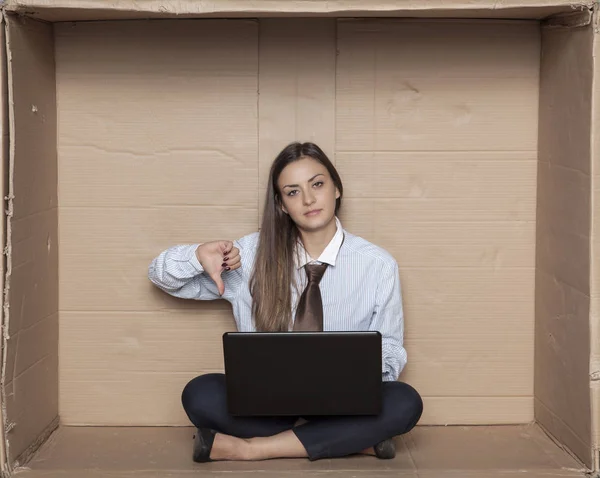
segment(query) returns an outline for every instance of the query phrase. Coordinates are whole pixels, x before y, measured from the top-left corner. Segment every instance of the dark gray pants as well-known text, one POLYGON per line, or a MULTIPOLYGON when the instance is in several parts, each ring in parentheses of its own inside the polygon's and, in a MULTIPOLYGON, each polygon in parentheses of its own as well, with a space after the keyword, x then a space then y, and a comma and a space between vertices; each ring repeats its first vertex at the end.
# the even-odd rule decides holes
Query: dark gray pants
POLYGON ((227 413, 225 375, 214 373, 200 376, 190 381, 183 390, 182 397, 183 406, 191 422, 198 428, 209 428, 228 435, 244 438, 271 436, 292 429, 307 451, 310 460, 345 456, 358 453, 386 439, 406 433, 416 425, 422 415, 423 403, 417 391, 408 384, 401 382, 383 382, 383 403, 382 412, 376 416, 350 416, 304 417, 308 422, 294 427, 299 417, 234 417, 227 413))

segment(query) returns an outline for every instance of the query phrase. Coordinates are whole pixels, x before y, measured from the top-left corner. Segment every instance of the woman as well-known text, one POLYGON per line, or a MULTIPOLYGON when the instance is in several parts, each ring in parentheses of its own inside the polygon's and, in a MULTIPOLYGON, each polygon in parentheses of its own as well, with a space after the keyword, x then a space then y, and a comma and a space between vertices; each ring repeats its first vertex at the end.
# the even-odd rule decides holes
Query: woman
POLYGON ((208 374, 193 378, 181 393, 183 406, 190 420, 197 428, 193 459, 198 462, 217 460, 255 460, 289 457, 307 457, 311 460, 365 453, 388 459, 395 456, 393 437, 410 431, 421 417, 423 405, 420 395, 408 384, 396 381, 406 362, 406 352, 403 346, 403 314, 397 262, 386 251, 344 230, 337 216, 341 204, 343 189, 341 180, 335 168, 321 149, 313 143, 291 143, 277 157, 271 166, 261 231, 232 242, 227 240, 171 247, 155 258, 149 268, 149 278, 159 288, 176 297, 200 300, 224 298, 231 303, 239 331, 334 330, 377 330, 382 333, 383 385, 383 410, 379 416, 344 417, 340 416, 309 418, 307 422, 298 425, 296 417, 232 417, 227 414, 224 374, 208 374))

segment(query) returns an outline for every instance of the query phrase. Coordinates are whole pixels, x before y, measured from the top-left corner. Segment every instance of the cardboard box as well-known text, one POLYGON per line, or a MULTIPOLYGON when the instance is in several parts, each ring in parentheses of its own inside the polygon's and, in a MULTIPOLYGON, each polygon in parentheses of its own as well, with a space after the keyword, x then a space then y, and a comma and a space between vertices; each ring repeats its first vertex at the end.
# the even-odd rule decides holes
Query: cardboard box
POLYGON ((535 423, 592 471, 600 471, 600 366, 599 207, 600 182, 598 24, 593 1, 506 0, 260 1, 7 0, 3 7, 2 134, 5 263, 3 273, 2 451, 0 463, 6 476, 30 459, 58 426, 188 426, 179 402, 181 388, 193 375, 222 369, 220 334, 234 327, 227 304, 178 301, 156 290, 146 278, 147 266, 153 257, 172 244, 238 237, 258 229, 268 167, 279 149, 292 140, 316 140, 335 161, 346 187, 341 220, 347 229, 388 249, 399 261, 404 292, 408 365, 401 378, 420 390, 426 405, 421 425, 488 425, 501 436, 502 425, 535 423))

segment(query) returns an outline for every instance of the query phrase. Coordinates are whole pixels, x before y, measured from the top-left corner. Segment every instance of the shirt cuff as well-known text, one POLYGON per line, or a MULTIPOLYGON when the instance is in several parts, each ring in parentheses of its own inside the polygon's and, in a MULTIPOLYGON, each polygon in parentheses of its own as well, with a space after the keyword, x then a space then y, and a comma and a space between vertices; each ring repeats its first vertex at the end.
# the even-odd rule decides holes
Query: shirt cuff
POLYGON ((200 273, 204 272, 204 270, 196 255, 196 250, 200 244, 198 244, 190 247, 190 255, 189 262, 194 268, 195 269, 200 273))

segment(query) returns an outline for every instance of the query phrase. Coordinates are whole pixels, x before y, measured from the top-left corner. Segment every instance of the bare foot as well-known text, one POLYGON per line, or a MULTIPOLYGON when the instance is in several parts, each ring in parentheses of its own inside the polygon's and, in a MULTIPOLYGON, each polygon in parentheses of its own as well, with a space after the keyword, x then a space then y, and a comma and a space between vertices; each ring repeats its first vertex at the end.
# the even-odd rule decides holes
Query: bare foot
POLYGON ((219 433, 216 433, 210 455, 211 460, 244 460, 248 458, 249 444, 247 440, 219 433))
POLYGON ((219 433, 215 435, 210 455, 211 460, 263 460, 275 458, 293 458, 308 457, 307 453, 302 444, 292 430, 287 430, 276 435, 268 437, 257 437, 249 439, 243 439, 219 433))
POLYGON ((370 455, 372 456, 376 456, 375 451, 373 447, 370 447, 360 452, 360 454, 370 455))

